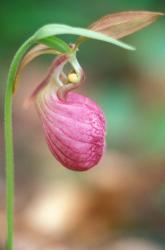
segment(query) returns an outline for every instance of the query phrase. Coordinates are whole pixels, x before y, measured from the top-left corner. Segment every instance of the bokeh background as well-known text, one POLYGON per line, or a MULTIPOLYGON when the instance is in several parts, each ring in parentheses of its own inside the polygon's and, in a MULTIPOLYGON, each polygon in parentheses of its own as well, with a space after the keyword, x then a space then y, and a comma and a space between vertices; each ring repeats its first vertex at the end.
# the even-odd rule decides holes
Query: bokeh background
MULTIPOLYGON (((65 250, 69 249, 84 250, 89 249, 134 250, 156 250, 165 248, 165 69, 165 20, 163 16, 154 24, 139 32, 122 39, 138 48, 134 53, 108 44, 96 41, 90 41, 83 45, 78 53, 78 57, 86 73, 86 81, 84 85, 79 91, 95 100, 103 108, 107 121, 107 146, 105 155, 98 166, 87 172, 83 173, 72 172, 64 168, 53 158, 46 145, 40 123, 33 105, 27 110, 23 109, 23 103, 26 98, 45 75, 53 56, 45 56, 34 61, 27 67, 22 75, 20 88, 14 99, 14 123, 16 175, 15 226, 15 249, 65 250)), ((3 129, 3 103, 6 77, 10 62, 17 48, 37 29, 45 24, 57 22, 76 26, 85 27, 102 16, 109 13, 130 10, 145 10, 165 12, 165 0, 115 0, 93 0, 65 1, 61 0, 33 1, 17 1, 2 1, 0 7, 0 122, 0 244, 5 241, 5 178, 3 129)), ((63 36, 68 43, 74 41, 75 37, 71 36, 63 36)))

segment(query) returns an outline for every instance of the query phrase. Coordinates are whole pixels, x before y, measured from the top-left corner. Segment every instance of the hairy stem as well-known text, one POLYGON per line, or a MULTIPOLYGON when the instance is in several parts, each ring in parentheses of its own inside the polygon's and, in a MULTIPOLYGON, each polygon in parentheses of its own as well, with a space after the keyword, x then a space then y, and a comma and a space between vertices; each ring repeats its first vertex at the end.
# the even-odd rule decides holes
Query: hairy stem
POLYGON ((22 58, 28 49, 32 46, 33 42, 33 37, 31 37, 21 46, 15 55, 12 62, 9 70, 6 89, 5 100, 4 119, 5 141, 5 145, 6 167, 6 192, 7 214, 7 250, 11 250, 13 249, 13 245, 14 213, 14 160, 13 139, 12 118, 12 99, 13 89, 15 81, 17 71, 22 58))

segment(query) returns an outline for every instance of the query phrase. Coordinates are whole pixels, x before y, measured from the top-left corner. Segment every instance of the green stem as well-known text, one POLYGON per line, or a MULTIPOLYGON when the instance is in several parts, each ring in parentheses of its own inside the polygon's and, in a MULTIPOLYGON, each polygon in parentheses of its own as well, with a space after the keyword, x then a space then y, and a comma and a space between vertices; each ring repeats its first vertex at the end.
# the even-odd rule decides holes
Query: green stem
POLYGON ((13 86, 15 81, 16 73, 22 58, 28 49, 32 46, 33 42, 33 37, 31 37, 21 46, 15 55, 12 62, 9 70, 6 89, 5 102, 4 119, 5 141, 5 145, 6 167, 6 192, 7 214, 7 250, 12 250, 13 248, 13 240, 14 218, 14 160, 13 139, 12 118, 12 104, 13 86))

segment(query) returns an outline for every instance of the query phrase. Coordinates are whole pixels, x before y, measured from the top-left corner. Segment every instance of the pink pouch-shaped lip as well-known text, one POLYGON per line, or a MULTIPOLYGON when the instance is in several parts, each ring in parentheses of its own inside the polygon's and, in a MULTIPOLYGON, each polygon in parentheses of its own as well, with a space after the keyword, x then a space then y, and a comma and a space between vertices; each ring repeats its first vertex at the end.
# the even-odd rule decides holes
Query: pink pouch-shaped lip
POLYGON ((42 123, 46 139, 49 147, 52 153, 59 162, 66 167, 73 170, 82 171, 87 170, 95 166, 99 161, 102 157, 105 145, 105 120, 104 115, 102 111, 95 102, 84 96, 73 92, 69 92, 65 101, 61 100, 57 97, 56 92, 52 92, 47 94, 41 104, 40 103, 38 109, 42 123))

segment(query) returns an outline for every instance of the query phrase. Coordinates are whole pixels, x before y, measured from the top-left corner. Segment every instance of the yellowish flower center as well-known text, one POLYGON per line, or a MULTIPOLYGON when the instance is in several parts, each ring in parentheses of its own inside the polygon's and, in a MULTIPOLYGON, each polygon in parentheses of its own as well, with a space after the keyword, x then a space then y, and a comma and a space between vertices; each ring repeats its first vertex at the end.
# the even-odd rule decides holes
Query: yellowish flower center
POLYGON ((68 82, 71 83, 78 83, 80 79, 79 78, 77 74, 75 73, 69 73, 68 76, 68 82))

